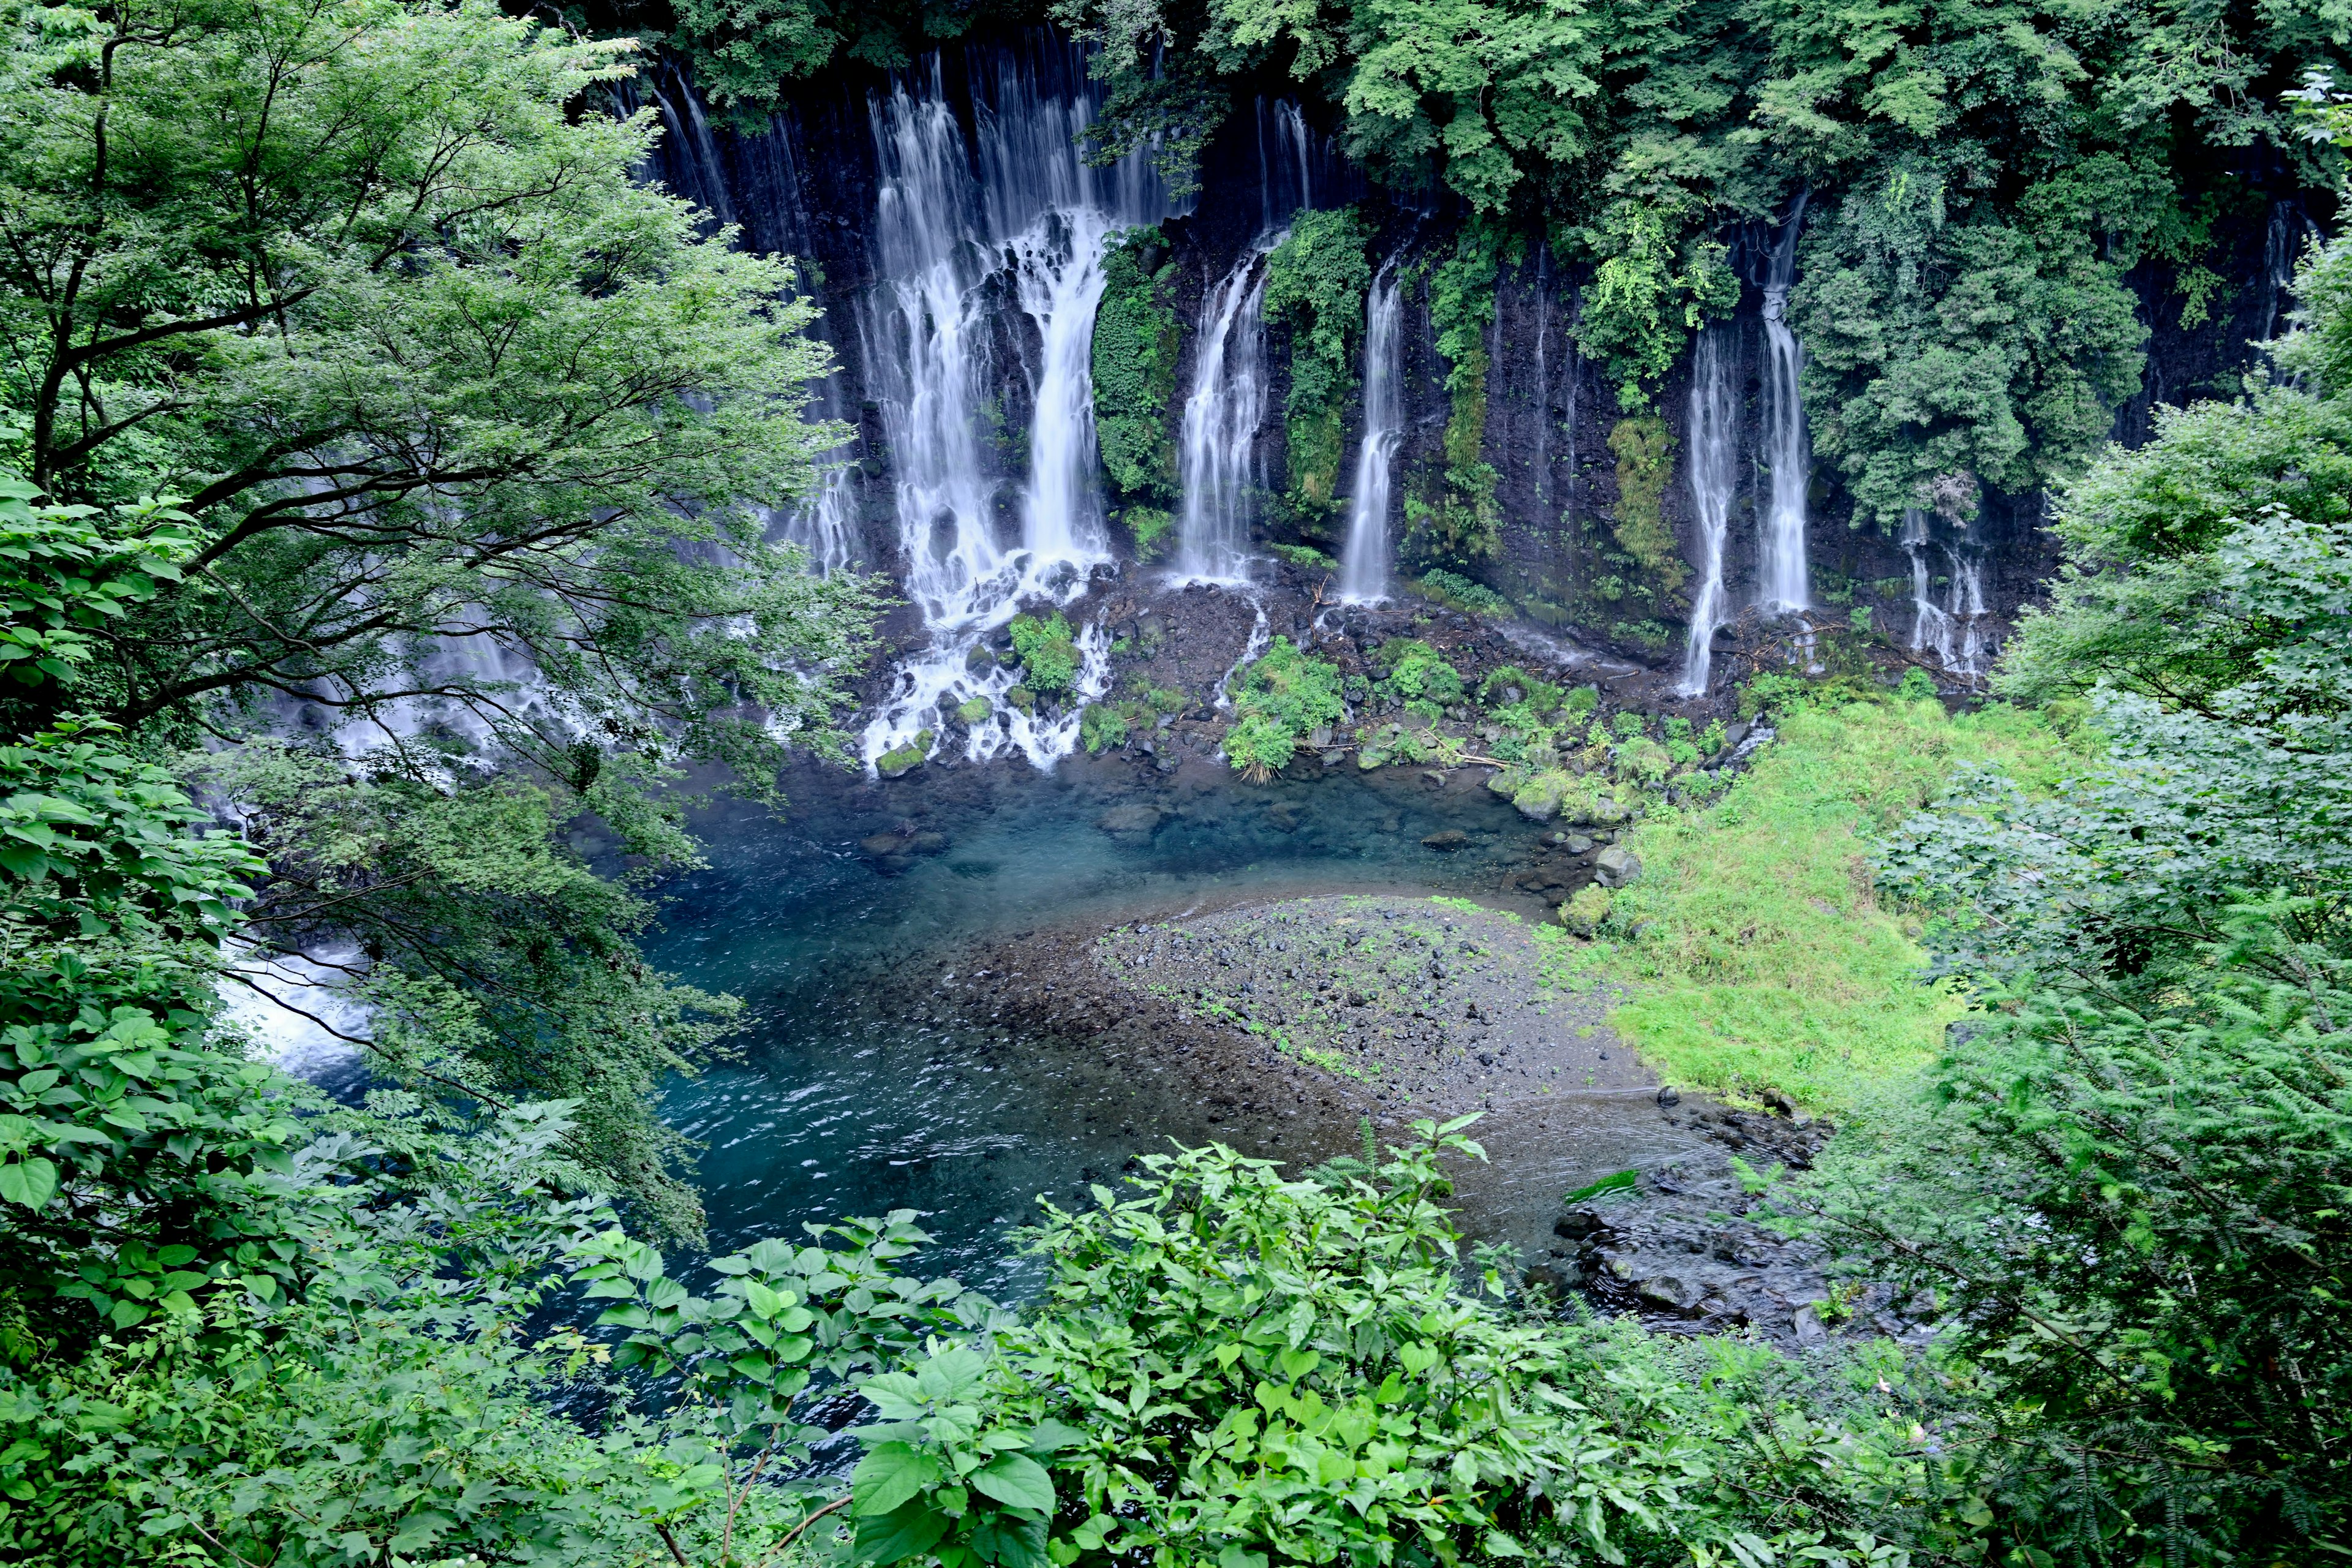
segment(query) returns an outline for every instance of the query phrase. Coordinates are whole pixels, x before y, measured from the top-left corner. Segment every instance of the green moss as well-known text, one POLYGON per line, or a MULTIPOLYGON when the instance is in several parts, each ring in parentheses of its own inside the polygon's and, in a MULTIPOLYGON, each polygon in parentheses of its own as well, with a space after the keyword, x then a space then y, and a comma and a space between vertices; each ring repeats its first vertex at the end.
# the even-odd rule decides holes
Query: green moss
POLYGON ((1337 570, 1337 563, 1327 554, 1309 546, 1274 543, 1267 546, 1271 552, 1302 570, 1332 572, 1337 570))
MULTIPOLYGON (((1097 311, 1092 345, 1092 376, 1097 442, 1102 462, 1114 488, 1124 496, 1164 504, 1175 500, 1178 468, 1171 408, 1182 333, 1176 313, 1161 300, 1161 288, 1172 274, 1165 237, 1152 227, 1129 231, 1108 251, 1104 262, 1104 290, 1097 311)), ((1136 532, 1139 554, 1148 542, 1132 514, 1129 525, 1136 532)))
POLYGON ((1612 929, 1644 928, 1639 940, 1580 950, 1557 932, 1551 977, 1571 990, 1603 982, 1628 986, 1633 997, 1613 1012, 1610 1022, 1669 1081, 1750 1096, 1780 1090, 1812 1107, 1841 1113, 1864 1100, 1874 1086, 1932 1062, 1962 1002, 1948 987, 1923 983, 1924 957, 1899 912, 1881 906, 1871 878, 1870 840, 1934 797, 1955 764, 1993 758, 2034 788, 2052 785, 2073 756, 2049 727, 2007 708, 1952 720, 1934 701, 1785 701, 1775 709, 1780 733, 1718 803, 1701 810, 1659 812, 1625 839, 1646 868, 1642 881, 1615 894, 1612 929))
POLYGON ((1501 265, 1521 242, 1493 220, 1480 216, 1460 229, 1453 254, 1430 272, 1428 300, 1439 351, 1446 361, 1450 411, 1443 443, 1445 463, 1443 491, 1407 498, 1407 531, 1400 547, 1402 558, 1418 568, 1460 571, 1494 556, 1499 551, 1500 510, 1496 493, 1498 475, 1483 455, 1487 412, 1488 335, 1494 323, 1496 280, 1501 265))
POLYGON ((1345 450, 1345 415, 1358 386, 1356 371, 1371 269, 1366 255, 1367 226, 1357 211, 1350 209, 1301 212, 1293 218, 1288 237, 1268 257, 1264 301, 1266 319, 1286 324, 1292 334, 1286 426, 1290 508, 1303 521, 1316 522, 1332 512, 1345 450))
POLYGON ((956 710, 957 717, 966 724, 975 724, 986 719, 992 711, 992 705, 987 698, 975 696, 961 703, 956 710))
POLYGON ((1597 932, 1611 912, 1612 899, 1611 891, 1596 883, 1591 883, 1575 892, 1559 908, 1560 923, 1572 933, 1590 937, 1597 932))
POLYGON ((1024 668, 1024 685, 1034 691, 1049 694, 1069 689, 1076 681, 1079 662, 1072 630, 1059 611, 1043 619, 1024 614, 1014 616, 1008 628, 1016 653, 1024 668))
POLYGON ((1508 615, 1510 610, 1509 601, 1484 584, 1455 573, 1434 567, 1423 574, 1415 585, 1423 596, 1467 613, 1493 616, 1508 615))
POLYGON ((1652 414, 1621 418, 1609 436, 1609 448, 1617 458, 1616 476, 1619 492, 1613 531, 1618 543, 1655 584, 1669 593, 1680 588, 1687 574, 1664 514, 1664 497, 1673 471, 1675 439, 1664 420, 1652 414))
POLYGON ((1140 505, 1129 505, 1119 514, 1133 541, 1137 560, 1148 563, 1157 560, 1175 526, 1175 515, 1165 509, 1140 505))
POLYGON ((1080 733, 1082 742, 1089 754, 1097 754, 1105 750, 1123 745, 1129 736, 1130 727, 1128 718, 1118 704, 1096 703, 1087 707, 1081 714, 1080 733))

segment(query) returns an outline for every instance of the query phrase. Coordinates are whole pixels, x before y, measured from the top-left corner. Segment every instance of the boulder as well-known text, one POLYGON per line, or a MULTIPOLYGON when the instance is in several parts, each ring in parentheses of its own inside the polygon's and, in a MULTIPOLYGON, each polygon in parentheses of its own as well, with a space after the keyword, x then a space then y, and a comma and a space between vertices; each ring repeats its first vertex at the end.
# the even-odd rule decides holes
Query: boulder
POLYGON ((1598 884, 1590 884, 1576 892, 1561 904, 1559 913, 1561 924, 1576 935, 1590 937, 1595 934, 1609 914, 1612 900, 1611 891, 1598 884))
POLYGON ((1634 1287, 1635 1292, 1648 1303, 1678 1312, 1686 1312, 1697 1306, 1704 1293, 1698 1285, 1675 1275, 1659 1274, 1639 1280, 1634 1287))
POLYGON ((1602 826, 1610 826, 1624 823, 1631 815, 1627 808, 1612 797, 1604 795, 1597 797, 1592 805, 1589 819, 1591 824, 1602 826))
POLYGON ((1444 852, 1458 851, 1469 844, 1468 835, 1461 830, 1449 828, 1433 834, 1423 838, 1421 842, 1425 847, 1444 852))
POLYGON ((1358 763, 1360 770, 1368 771, 1375 770, 1384 764, 1387 759, 1382 752, 1372 750, 1366 750, 1359 753, 1358 763))
POLYGON ((1097 827, 1117 839, 1147 840, 1157 829, 1166 815, 1158 806, 1146 803, 1134 803, 1113 807, 1097 820, 1097 827))
POLYGON ((1595 859, 1595 873, 1601 886, 1612 890, 1631 884, 1640 878, 1643 868, 1638 858, 1621 845, 1613 845, 1600 853, 1595 859))
POLYGON ((992 710, 992 706, 987 697, 976 696, 966 700, 955 709, 955 712, 958 719, 967 725, 975 725, 987 719, 992 710))
POLYGON ((876 759, 877 771, 884 779, 897 779, 924 764, 928 759, 926 747, 930 734, 927 731, 908 744, 885 752, 876 759))
POLYGON ((907 837, 895 833, 885 833, 870 836, 861 840, 859 846, 861 852, 870 857, 886 858, 899 855, 908 847, 907 837))

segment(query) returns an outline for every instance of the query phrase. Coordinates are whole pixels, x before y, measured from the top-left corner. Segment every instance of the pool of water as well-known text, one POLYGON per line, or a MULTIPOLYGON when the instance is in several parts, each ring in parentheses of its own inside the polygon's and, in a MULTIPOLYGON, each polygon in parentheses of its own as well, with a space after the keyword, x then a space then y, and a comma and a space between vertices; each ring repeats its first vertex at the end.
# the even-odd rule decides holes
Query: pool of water
MULTIPOLYGON (((698 1168, 714 1244, 724 1249, 838 1215, 916 1208, 941 1244, 941 1265, 982 1289, 1017 1294, 1027 1271, 1005 1240, 1044 1193, 1067 1202, 1139 1152, 1215 1135, 1199 1106, 1150 1090, 1151 1065, 1078 1039, 1042 1037, 937 1001, 938 978, 972 942, 1015 942, 1045 927, 1102 926, 1243 899, 1340 890, 1447 893, 1539 918, 1546 910, 1510 885, 1543 833, 1465 773, 1441 784, 1420 773, 1341 769, 1253 788, 1203 758, 1168 776, 1122 760, 1076 759, 1050 776, 1006 767, 941 770, 885 785, 805 775, 783 820, 738 807, 700 823, 711 866, 679 881, 648 956, 695 984, 743 996, 750 1009, 738 1059, 669 1088, 664 1114, 702 1146, 698 1168), (1467 841, 1448 851, 1421 842, 1451 830, 1467 841)), ((1498 1117, 1488 1139, 1497 1161, 1464 1183, 1489 1233, 1529 1244, 1541 1234, 1562 1190, 1682 1146, 1646 1103, 1622 1100, 1498 1117)))

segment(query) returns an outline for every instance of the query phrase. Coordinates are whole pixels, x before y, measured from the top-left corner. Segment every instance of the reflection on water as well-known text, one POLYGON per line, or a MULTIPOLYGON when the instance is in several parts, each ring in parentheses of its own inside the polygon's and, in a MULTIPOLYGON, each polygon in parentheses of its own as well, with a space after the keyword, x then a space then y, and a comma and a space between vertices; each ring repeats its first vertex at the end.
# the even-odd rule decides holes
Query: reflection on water
MULTIPOLYGON (((1005 1230, 1032 1219, 1039 1193, 1067 1204, 1136 1152, 1247 1130, 1212 1127, 1199 1107, 1155 1089, 1156 1063, 1014 1029, 971 1005, 950 1005, 940 984, 966 942, 1019 940, 1044 927, 1110 923, 1244 898, 1341 889, 1453 893, 1539 918, 1545 911, 1507 885, 1542 834, 1465 773, 1441 786, 1419 773, 1343 771, 1253 789, 1196 762, 1170 779, 1080 758, 1053 776, 1010 769, 959 769, 879 786, 805 778, 788 821, 740 812, 702 824, 712 866, 683 881, 649 956, 695 984, 743 995, 751 1009, 740 1060, 671 1088, 665 1112, 704 1148, 699 1167, 715 1244, 724 1248, 839 1215, 916 1207, 942 1245, 941 1265, 984 1289, 1017 1290, 1022 1271, 1004 1246, 1005 1230), (1422 838, 1451 827, 1470 840, 1452 853, 1423 847, 1422 838)), ((1486 1140, 1502 1160, 1465 1181, 1465 1195, 1496 1210, 1478 1229, 1534 1243, 1564 1189, 1681 1146, 1645 1100, 1498 1116, 1486 1140)), ((1328 1152, 1302 1128, 1291 1134, 1302 1155, 1328 1152)))

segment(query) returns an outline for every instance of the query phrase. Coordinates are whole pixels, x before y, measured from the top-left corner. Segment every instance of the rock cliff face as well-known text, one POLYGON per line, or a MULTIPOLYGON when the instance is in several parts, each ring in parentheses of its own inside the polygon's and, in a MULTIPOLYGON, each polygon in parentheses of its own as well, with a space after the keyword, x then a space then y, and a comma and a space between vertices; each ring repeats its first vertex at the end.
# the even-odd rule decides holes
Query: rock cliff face
MULTIPOLYGON (((1394 266, 1402 308, 1395 371, 1402 404, 1388 532, 1407 578, 1441 557, 1415 548, 1422 520, 1463 507, 1465 440, 1486 467, 1483 547, 1454 559, 1440 595, 1468 578, 1524 616, 1668 672, 1684 668, 1709 551, 1694 355, 1667 376, 1655 405, 1664 428, 1628 429, 1607 384, 1576 350, 1575 322, 1586 275, 1534 246, 1498 254, 1481 386, 1450 388, 1433 292, 1465 218, 1433 195, 1421 205, 1373 191, 1297 104, 1271 97, 1239 109, 1204 152, 1197 195, 1133 207, 1165 213, 1148 257, 1154 302, 1175 319, 1176 366, 1160 419, 1171 474, 1218 290, 1302 210, 1360 204, 1373 267, 1394 266)), ((786 111, 748 127, 707 111, 676 64, 664 63, 635 89, 667 132, 647 174, 703 203, 750 247, 800 257, 840 366, 817 411, 851 427, 842 479, 789 524, 821 558, 887 570, 905 583, 926 527, 908 509, 908 455, 894 448, 891 399, 910 396, 903 328, 873 300, 898 284, 877 236, 907 174, 892 99, 953 127, 946 146, 975 256, 961 331, 976 382, 969 477, 1006 548, 1022 539, 1042 440, 1060 438, 1039 421, 1055 350, 1009 241, 1023 215, 996 209, 1015 191, 1049 215, 1084 198, 1054 141, 1085 120, 1090 89, 1077 51, 1043 33, 947 51, 895 79, 851 75, 811 86, 786 111), (1048 117, 1052 135, 1007 138, 1007 129, 1048 117)), ((1874 626, 1962 685, 1986 666, 2003 629, 2053 563, 2042 495, 1988 494, 1968 527, 1923 512, 1898 531, 1848 526, 1853 509, 1826 465, 1813 465, 1799 488, 1810 603, 1842 624, 1866 609, 1874 626)), ((2116 412, 2116 438, 2144 439, 2158 404, 2231 394, 2289 306, 2284 288, 2312 225, 2290 198, 2218 229, 2227 258, 2207 288, 2150 261, 2129 275, 2150 334, 2143 393, 2116 412)), ((1776 470, 1788 504, 1788 464, 1773 462, 1772 231, 1728 236, 1745 285, 1735 314, 1714 328, 1707 384, 1727 443, 1713 471, 1721 531, 1717 620, 1731 624, 1771 593, 1765 573, 1776 470)), ((1284 408, 1296 350, 1287 326, 1259 322, 1255 427, 1239 460, 1240 505, 1254 543, 1341 551, 1348 496, 1320 511, 1287 501, 1284 408)), ((1171 554, 1181 496, 1122 492, 1099 472, 1079 501, 1107 555, 1171 554)), ((1360 375, 1344 412, 1342 489, 1348 489, 1362 433, 1360 375)), ((923 608, 910 604, 895 629, 912 641, 925 631, 923 608)), ((1237 373, 1232 343, 1204 381, 1237 373)))

